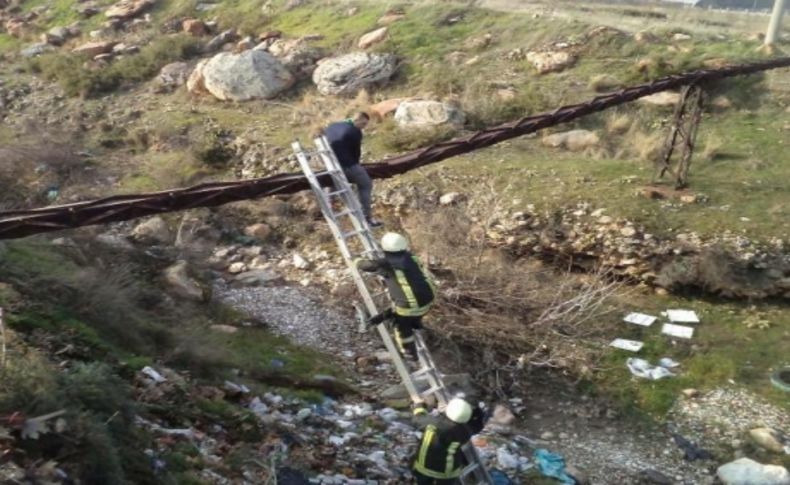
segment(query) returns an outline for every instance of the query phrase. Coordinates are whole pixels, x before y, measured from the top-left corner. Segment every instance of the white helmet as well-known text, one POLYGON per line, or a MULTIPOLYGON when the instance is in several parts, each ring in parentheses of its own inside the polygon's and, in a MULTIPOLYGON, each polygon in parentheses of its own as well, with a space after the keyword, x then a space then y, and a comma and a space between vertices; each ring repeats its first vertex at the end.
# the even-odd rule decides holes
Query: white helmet
POLYGON ((459 398, 453 398, 447 405, 445 412, 447 418, 456 423, 462 424, 466 423, 470 420, 472 413, 472 407, 466 400, 459 398))
POLYGON ((386 252, 395 252, 404 251, 408 249, 408 242, 406 238, 400 234, 392 232, 389 232, 384 235, 381 240, 381 245, 382 249, 386 252))

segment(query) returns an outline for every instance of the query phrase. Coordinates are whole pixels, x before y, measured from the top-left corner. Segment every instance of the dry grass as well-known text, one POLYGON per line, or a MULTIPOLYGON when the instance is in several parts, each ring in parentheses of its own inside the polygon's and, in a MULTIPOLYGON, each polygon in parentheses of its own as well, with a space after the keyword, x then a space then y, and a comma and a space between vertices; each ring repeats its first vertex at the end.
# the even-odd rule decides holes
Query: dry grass
POLYGON ((74 180, 81 172, 83 163, 75 148, 69 143, 50 139, 46 141, 35 140, 30 136, 10 146, 0 147, 0 184, 3 188, 3 193, 0 197, 0 208, 8 209, 43 204, 47 202, 44 191, 49 187, 59 186, 74 180))
POLYGON ((418 247, 431 249, 428 258, 441 283, 441 296, 429 324, 442 336, 474 351, 486 351, 489 359, 484 366, 490 372, 499 373, 506 369, 533 367, 558 368, 584 374, 595 367, 607 325, 599 316, 609 311, 609 298, 618 292, 620 285, 602 275, 582 276, 547 268, 534 261, 513 258, 502 250, 493 246, 487 235, 497 224, 498 203, 494 191, 488 191, 492 196, 475 199, 475 207, 460 207, 424 213, 411 226, 415 228, 410 234, 418 247))
POLYGON ((634 124, 634 120, 629 114, 612 111, 607 115, 606 124, 606 133, 610 135, 622 135, 628 132, 634 124))
POLYGON ((721 154, 722 149, 725 145, 725 141, 717 135, 710 135, 705 138, 703 149, 700 153, 701 160, 710 161, 714 160, 717 156, 721 154))

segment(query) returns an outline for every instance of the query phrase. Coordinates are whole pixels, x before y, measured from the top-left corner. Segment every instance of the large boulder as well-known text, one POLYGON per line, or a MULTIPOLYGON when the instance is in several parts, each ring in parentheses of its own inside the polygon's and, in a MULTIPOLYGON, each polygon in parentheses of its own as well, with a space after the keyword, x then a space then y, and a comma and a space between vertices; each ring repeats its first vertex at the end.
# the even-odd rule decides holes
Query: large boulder
POLYGON ((717 475, 724 485, 790 485, 790 474, 786 468, 776 465, 764 465, 748 458, 741 458, 721 466, 717 469, 717 475))
POLYGON ((578 129, 565 132, 557 133, 544 137, 542 141, 544 145, 556 148, 564 148, 573 151, 579 151, 599 144, 600 140, 597 134, 588 130, 578 129))
POLYGON ((254 99, 271 99, 292 86, 295 80, 292 74, 273 56, 266 52, 258 50, 248 50, 239 54, 225 53, 219 53, 202 66, 203 87, 218 99, 223 100, 244 101, 254 99))
MULTIPOLYGON (((296 39, 275 39, 267 48, 268 52, 277 57, 284 66, 290 70, 292 74, 299 78, 309 78, 315 70, 319 60, 324 57, 324 50, 319 47, 310 44, 308 40, 304 38, 296 39)), ((261 43, 265 45, 267 41, 261 43)))
POLYGON ((397 124, 402 127, 431 127, 444 125, 448 125, 458 127, 462 126, 465 120, 464 114, 461 110, 454 106, 449 104, 436 101, 424 100, 415 100, 413 101, 404 101, 399 104, 395 112, 394 118, 397 124))
POLYGON ((187 80, 186 85, 188 92, 199 95, 204 94, 210 94, 205 86, 203 70, 205 66, 209 61, 209 59, 204 59, 199 62, 192 71, 187 80))
POLYGON ((565 51, 560 51, 538 52, 533 51, 527 53, 526 57, 527 61, 533 64, 540 74, 552 72, 561 71, 575 63, 576 59, 574 55, 565 51))
POLYGON ((312 79, 320 93, 327 95, 354 95, 360 90, 374 84, 380 83, 389 79, 394 73, 397 67, 395 56, 390 54, 375 54, 360 52, 356 52, 336 57, 323 59, 313 73, 312 79))

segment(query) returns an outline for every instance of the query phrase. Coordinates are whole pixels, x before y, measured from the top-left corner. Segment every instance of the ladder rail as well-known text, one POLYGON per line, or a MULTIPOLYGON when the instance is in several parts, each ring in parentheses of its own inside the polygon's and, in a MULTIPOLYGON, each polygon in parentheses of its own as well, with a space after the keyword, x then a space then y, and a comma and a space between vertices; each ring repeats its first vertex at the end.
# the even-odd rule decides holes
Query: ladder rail
MULTIPOLYGON (((301 167, 319 203, 320 208, 360 294, 365 307, 369 315, 375 315, 379 313, 375 300, 362 275, 356 266, 353 254, 349 246, 350 239, 355 236, 361 242, 363 249, 360 255, 366 254, 375 257, 382 257, 383 253, 379 247, 362 212, 362 207, 325 137, 314 139, 318 154, 325 170, 317 174, 311 166, 309 157, 299 142, 295 141, 292 146, 301 167), (330 176, 335 191, 329 194, 325 193, 318 178, 325 173, 330 176), (334 212, 331 197, 337 194, 346 207, 346 211, 334 212), (353 231, 343 231, 338 219, 342 216, 348 215, 353 227, 353 231)), ((435 396, 439 409, 445 408, 450 397, 441 375, 419 331, 414 332, 415 344, 418 350, 419 370, 413 373, 408 370, 384 323, 376 325, 379 334, 411 399, 416 404, 424 401, 423 396, 435 396), (428 390, 420 392, 412 377, 424 374, 428 381, 428 390)), ((462 449, 468 463, 461 473, 460 479, 465 485, 470 477, 475 481, 469 483, 489 485, 493 483, 478 453, 471 443, 467 443, 462 449)))
MULTIPOLYGON (((317 197, 322 211, 357 287, 367 310, 370 315, 375 315, 379 313, 371 294, 361 275, 357 269, 345 240, 342 236, 341 230, 336 221, 329 215, 332 213, 331 206, 324 196, 322 188, 311 168, 307 157, 300 143, 295 141, 292 146, 303 171, 306 175, 313 191, 317 197)), ((408 370, 383 323, 376 326, 381 337, 406 388, 413 401, 418 393, 412 381, 408 370)))

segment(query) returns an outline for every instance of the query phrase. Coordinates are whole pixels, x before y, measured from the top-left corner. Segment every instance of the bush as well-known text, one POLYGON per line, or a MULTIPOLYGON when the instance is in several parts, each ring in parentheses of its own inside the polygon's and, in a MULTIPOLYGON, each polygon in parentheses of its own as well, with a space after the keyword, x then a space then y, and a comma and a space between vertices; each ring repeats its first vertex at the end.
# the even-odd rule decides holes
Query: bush
POLYGON ((165 64, 194 57, 200 53, 198 40, 182 34, 160 38, 143 47, 139 54, 126 56, 103 68, 93 69, 85 65, 88 59, 84 57, 65 56, 57 53, 44 55, 30 61, 30 69, 34 72, 41 73, 45 79, 57 81, 69 96, 90 97, 113 91, 125 85, 145 81, 156 75, 165 64))

